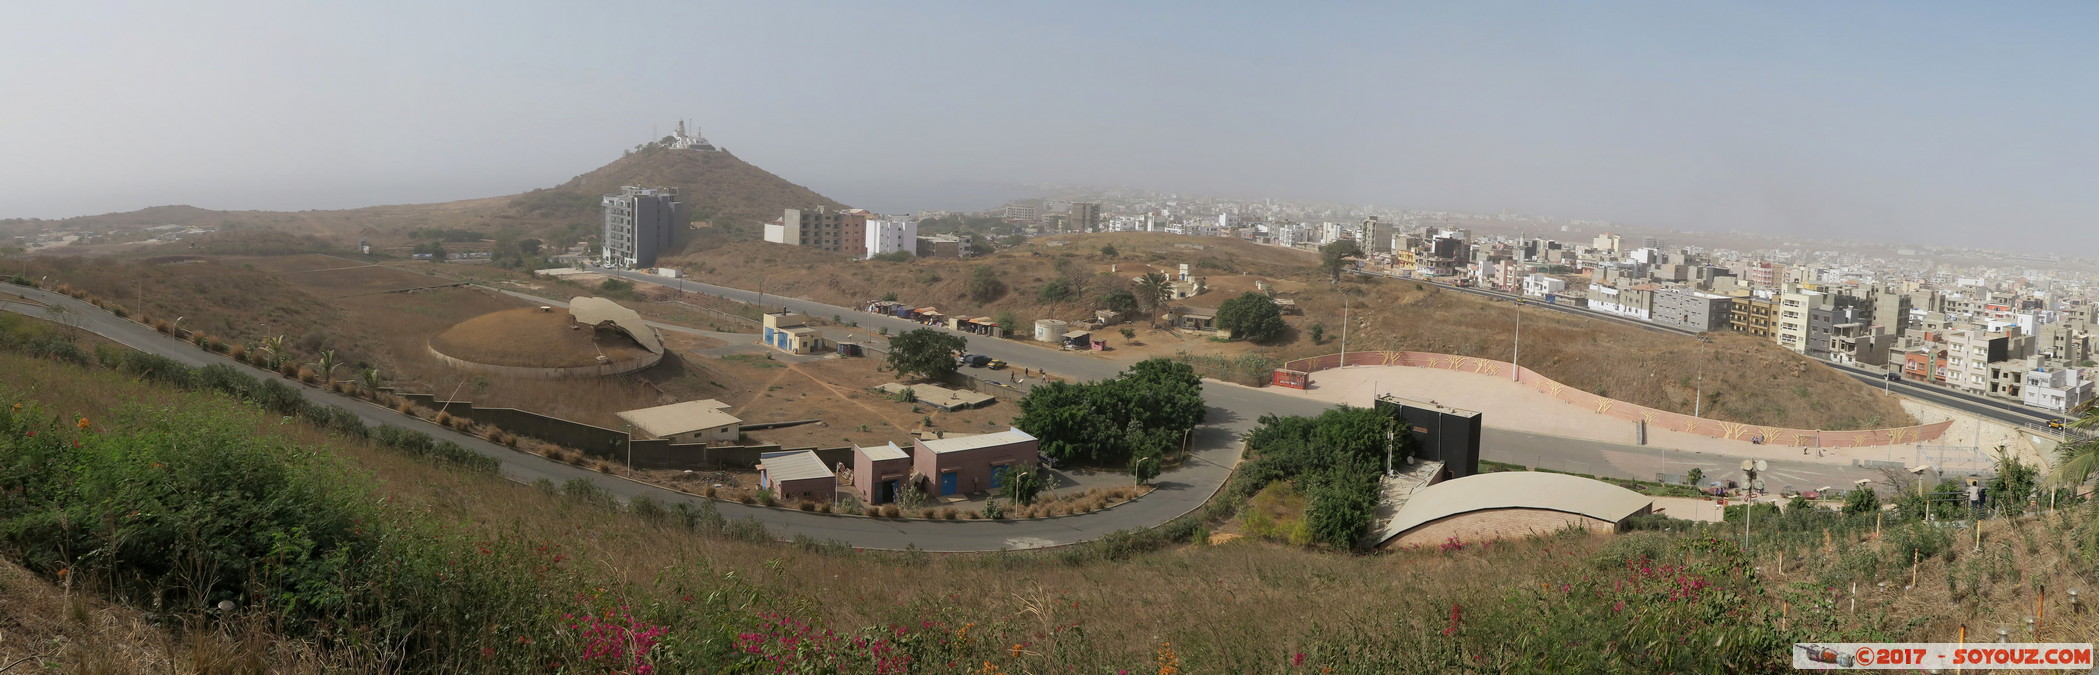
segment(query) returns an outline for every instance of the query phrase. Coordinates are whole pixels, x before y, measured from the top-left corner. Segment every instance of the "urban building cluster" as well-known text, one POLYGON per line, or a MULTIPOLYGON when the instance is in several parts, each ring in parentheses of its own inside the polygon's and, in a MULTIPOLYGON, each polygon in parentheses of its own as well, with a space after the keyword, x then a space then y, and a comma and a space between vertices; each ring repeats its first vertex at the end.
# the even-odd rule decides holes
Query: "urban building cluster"
POLYGON ((967 258, 972 256, 972 239, 965 235, 919 235, 916 220, 910 216, 883 216, 861 209, 831 209, 817 207, 806 209, 786 209, 782 218, 764 224, 763 239, 768 242, 808 247, 845 254, 854 258, 866 259, 903 252, 919 257, 967 258))
POLYGON ((1018 201, 994 212, 1033 233, 1148 231, 1198 236, 1229 236, 1306 250, 1349 239, 1366 254, 1358 272, 1420 279, 1518 294, 1541 301, 1693 332, 1736 332, 1763 338, 1805 356, 2057 412, 2065 412, 2095 398, 2095 279, 2053 267, 2060 258, 2022 257, 1977 250, 1954 251, 1960 261, 1909 247, 1888 247, 1884 256, 1789 245, 1744 249, 1674 245, 1658 237, 1617 234, 1608 222, 1545 219, 1508 213, 1489 215, 1195 198, 1125 191, 1062 202, 1039 200, 1018 201), (1558 235, 1475 234, 1472 225, 1558 235))

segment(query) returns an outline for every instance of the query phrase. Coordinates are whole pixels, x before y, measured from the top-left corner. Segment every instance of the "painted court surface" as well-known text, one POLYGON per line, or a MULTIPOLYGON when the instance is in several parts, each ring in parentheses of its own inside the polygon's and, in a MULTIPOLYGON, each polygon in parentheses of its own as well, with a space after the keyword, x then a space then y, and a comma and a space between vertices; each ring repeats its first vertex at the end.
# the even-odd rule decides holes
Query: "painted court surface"
MULTIPOLYGON (((1329 402, 1359 406, 1369 406, 1377 395, 1389 394, 1482 412, 1484 426, 1549 435, 1632 445, 1637 441, 1635 423, 1583 409, 1498 376, 1437 369, 1396 366, 1357 366, 1313 372, 1309 389, 1302 392, 1275 386, 1267 390, 1301 395, 1329 402)), ((1801 448, 1757 444, 1649 427, 1647 445, 1653 447, 1753 458, 1781 459, 1849 465, 1853 459, 1904 460, 1914 457, 1914 445, 1813 449, 1802 455, 1801 448)))

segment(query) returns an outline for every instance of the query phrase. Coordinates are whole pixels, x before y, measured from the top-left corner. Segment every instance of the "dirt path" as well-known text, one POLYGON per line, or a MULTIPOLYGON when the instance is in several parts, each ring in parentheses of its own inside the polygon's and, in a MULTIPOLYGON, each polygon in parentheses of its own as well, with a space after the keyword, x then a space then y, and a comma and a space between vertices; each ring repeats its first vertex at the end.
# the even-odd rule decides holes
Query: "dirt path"
POLYGON ((847 395, 845 391, 801 369, 798 365, 790 364, 788 370, 800 375, 819 385, 839 399, 862 409, 887 423, 894 428, 902 432, 909 433, 910 429, 879 411, 847 395))

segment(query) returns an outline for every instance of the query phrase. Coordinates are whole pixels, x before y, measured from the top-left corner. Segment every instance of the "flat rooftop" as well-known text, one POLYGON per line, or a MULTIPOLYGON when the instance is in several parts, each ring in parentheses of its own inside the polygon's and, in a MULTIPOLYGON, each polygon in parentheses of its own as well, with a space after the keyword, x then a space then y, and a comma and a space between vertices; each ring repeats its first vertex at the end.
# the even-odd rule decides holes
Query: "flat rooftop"
POLYGON ((828 478, 836 478, 834 474, 813 451, 803 450, 799 451, 767 453, 761 454, 759 466, 773 482, 828 478))
POLYGON ((705 399, 615 413, 619 418, 633 425, 635 429, 653 437, 662 438, 740 423, 740 419, 724 411, 727 406, 718 400, 705 399))
POLYGON ((940 454, 979 449, 1035 440, 1033 436, 1016 428, 1010 428, 1006 431, 969 436, 958 436, 932 440, 922 440, 918 443, 935 453, 940 454))
POLYGON ((909 455, 893 442, 880 446, 856 446, 857 451, 875 461, 907 459, 909 455))

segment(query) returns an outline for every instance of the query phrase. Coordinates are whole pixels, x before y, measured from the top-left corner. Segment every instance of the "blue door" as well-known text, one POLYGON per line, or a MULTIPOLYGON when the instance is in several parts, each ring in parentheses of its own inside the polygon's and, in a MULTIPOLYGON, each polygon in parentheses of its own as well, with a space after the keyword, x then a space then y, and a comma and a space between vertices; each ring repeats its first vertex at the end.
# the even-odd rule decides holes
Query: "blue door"
POLYGON ((940 475, 940 495, 952 495, 957 493, 958 487, 958 472, 947 472, 940 475))
POLYGON ((995 490, 1003 487, 1004 475, 1012 468, 1008 466, 992 467, 990 479, 990 487, 995 490))

